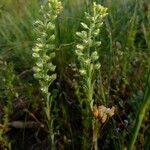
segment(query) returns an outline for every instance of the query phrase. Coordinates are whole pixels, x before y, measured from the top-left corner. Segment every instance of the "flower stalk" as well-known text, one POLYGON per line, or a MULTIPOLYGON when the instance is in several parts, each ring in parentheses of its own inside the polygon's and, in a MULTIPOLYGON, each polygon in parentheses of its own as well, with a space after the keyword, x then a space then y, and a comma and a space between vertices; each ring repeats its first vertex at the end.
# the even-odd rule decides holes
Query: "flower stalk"
MULTIPOLYGON (((83 132, 87 134, 90 127, 91 125, 93 129, 93 130, 97 129, 97 125, 95 120, 92 116, 92 121, 90 121, 91 113, 93 109, 94 100, 93 99, 94 90, 95 78, 96 73, 100 70, 100 65, 101 67, 99 60, 98 52, 97 48, 101 45, 101 41, 96 40, 96 37, 99 35, 100 31, 101 26, 102 28, 103 22, 103 18, 108 15, 107 14, 107 8, 104 7, 99 4, 97 4, 94 2, 92 7, 91 14, 85 12, 85 16, 86 22, 81 22, 81 27, 82 25, 83 30, 79 32, 76 32, 77 40, 76 48, 75 53, 77 57, 79 64, 79 72, 82 77, 83 83, 83 89, 85 97, 85 99, 81 101, 81 105, 86 104, 86 110, 84 110, 84 114, 86 115, 86 120, 88 121, 83 120, 83 128, 88 131, 83 132)), ((85 144, 90 143, 88 142, 89 138, 89 135, 85 135, 83 141, 83 149, 87 148, 85 144)), ((97 146, 97 140, 94 140, 95 150, 97 146)), ((92 131, 97 134, 97 131, 92 131)), ((94 139, 98 139, 96 138, 94 137, 94 139)))
POLYGON ((49 87, 53 82, 56 78, 56 75, 55 70, 56 66, 52 63, 54 58, 55 58, 56 53, 55 52, 55 48, 56 30, 55 21, 62 9, 62 5, 60 1, 56 0, 48 0, 48 1, 43 7, 42 5, 40 10, 41 18, 35 22, 35 31, 37 35, 36 43, 34 47, 33 48, 33 54, 32 54, 35 60, 34 71, 34 77, 39 81, 40 87, 41 90, 44 96, 45 102, 45 106, 44 110, 46 115, 47 120, 47 124, 49 132, 50 141, 52 146, 50 147, 54 150, 54 141, 53 124, 53 120, 51 114, 51 105, 54 98, 53 97, 52 93, 49 92, 49 87))

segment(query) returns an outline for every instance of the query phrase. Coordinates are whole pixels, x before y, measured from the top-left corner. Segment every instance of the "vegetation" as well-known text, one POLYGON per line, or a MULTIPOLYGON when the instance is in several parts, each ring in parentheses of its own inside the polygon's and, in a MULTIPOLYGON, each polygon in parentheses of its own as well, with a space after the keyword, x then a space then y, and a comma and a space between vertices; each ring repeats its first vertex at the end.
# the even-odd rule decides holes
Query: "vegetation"
POLYGON ((37 150, 56 149, 60 150, 67 149, 75 150, 77 149, 86 150, 90 149, 97 150, 101 149, 128 150, 150 150, 150 144, 150 65, 150 2, 147 0, 116 0, 112 1, 106 0, 98 0, 94 1, 90 0, 29 0, 1 0, 0 3, 0 100, 0 150, 24 150, 28 149, 37 150))

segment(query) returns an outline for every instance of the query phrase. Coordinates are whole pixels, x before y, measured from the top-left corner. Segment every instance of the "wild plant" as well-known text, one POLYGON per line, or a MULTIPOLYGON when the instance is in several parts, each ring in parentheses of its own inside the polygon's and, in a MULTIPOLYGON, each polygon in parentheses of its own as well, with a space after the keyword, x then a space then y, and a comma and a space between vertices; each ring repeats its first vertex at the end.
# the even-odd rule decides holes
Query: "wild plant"
POLYGON ((88 134, 90 130, 91 125, 92 123, 93 133, 93 139, 94 149, 97 149, 97 133, 98 129, 97 120, 92 117, 92 119, 91 120, 92 111, 94 107, 94 101, 93 97, 94 93, 94 87, 96 76, 96 75, 100 69, 101 66, 99 61, 98 48, 101 44, 101 41, 97 40, 96 36, 98 36, 100 32, 100 28, 101 28, 103 24, 103 20, 107 15, 107 8, 104 7, 99 4, 97 4, 94 2, 92 7, 91 14, 86 12, 85 11, 85 15, 86 23, 82 22, 81 23, 83 30, 79 32, 76 32, 77 40, 76 48, 75 53, 77 57, 79 64, 79 72, 82 78, 82 86, 85 97, 85 98, 80 100, 82 107, 84 104, 86 108, 83 110, 83 114, 81 114, 87 118, 83 118, 83 132, 84 136, 83 137, 83 141, 82 146, 83 144, 83 149, 88 149, 88 145, 87 145, 90 135, 88 134))
POLYGON ((48 0, 48 1, 43 7, 42 5, 40 10, 41 18, 35 22, 35 31, 37 35, 37 38, 36 43, 33 49, 33 54, 32 54, 35 60, 34 72, 34 76, 39 82, 41 91, 43 94, 45 102, 45 107, 44 109, 47 120, 47 124, 49 132, 49 136, 51 144, 51 148, 54 149, 54 142, 53 123, 53 119, 51 113, 51 108, 52 102, 54 98, 51 92, 49 92, 49 87, 57 77, 55 70, 56 66, 52 62, 56 54, 55 53, 55 48, 56 30, 55 23, 56 19, 62 8, 62 3, 57 0, 48 0))
POLYGON ((13 101, 16 96, 18 96, 15 94, 17 94, 14 89, 14 81, 16 77, 14 71, 13 65, 11 64, 7 64, 6 62, 2 61, 0 61, 0 77, 1 91, 1 95, 0 102, 3 106, 4 105, 3 111, 2 122, 0 122, 0 148, 8 149, 10 150, 11 148, 11 143, 6 134, 9 130, 9 127, 10 117, 12 113, 13 107, 13 101))

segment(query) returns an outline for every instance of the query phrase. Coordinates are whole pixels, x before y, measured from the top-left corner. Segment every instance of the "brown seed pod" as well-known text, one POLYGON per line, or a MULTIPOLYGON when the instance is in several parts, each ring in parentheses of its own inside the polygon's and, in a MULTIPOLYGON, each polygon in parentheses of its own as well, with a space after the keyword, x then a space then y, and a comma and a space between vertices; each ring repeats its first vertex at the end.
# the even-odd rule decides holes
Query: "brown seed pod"
POLYGON ((115 107, 113 106, 108 112, 108 116, 111 117, 115 114, 115 107))
POLYGON ((107 119, 107 115, 105 113, 101 119, 101 122, 104 123, 105 123, 107 119))
POLYGON ((114 106, 110 109, 111 108, 107 108, 103 105, 97 107, 96 105, 94 106, 92 111, 95 118, 100 120, 101 123, 105 123, 108 118, 113 116, 115 112, 115 107, 114 106))

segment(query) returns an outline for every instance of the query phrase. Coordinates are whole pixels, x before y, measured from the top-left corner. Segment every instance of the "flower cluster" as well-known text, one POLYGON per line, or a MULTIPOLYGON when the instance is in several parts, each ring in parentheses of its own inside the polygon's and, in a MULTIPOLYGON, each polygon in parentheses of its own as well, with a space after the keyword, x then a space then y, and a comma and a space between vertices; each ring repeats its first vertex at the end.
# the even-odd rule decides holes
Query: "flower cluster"
POLYGON ((57 0, 49 0, 46 6, 41 6, 40 12, 42 16, 41 19, 37 20, 35 23, 35 29, 37 36, 37 38, 35 46, 33 48, 33 54, 32 54, 35 60, 34 73, 34 77, 39 81, 41 89, 42 92, 46 94, 48 93, 48 88, 51 83, 56 79, 56 74, 54 73, 56 65, 53 65, 52 61, 55 56, 55 50, 54 52, 55 46, 55 20, 60 12, 62 8, 61 2, 60 2, 57 0))
POLYGON ((101 41, 100 41, 95 38, 99 35, 101 26, 103 25, 103 19, 107 14, 107 8, 104 7, 99 4, 96 4, 94 1, 93 6, 91 12, 91 14, 85 12, 85 15, 86 23, 81 22, 81 27, 82 25, 83 30, 79 32, 76 32, 77 40, 78 40, 76 46, 75 53, 78 59, 79 63, 79 72, 82 77, 84 83, 83 89, 85 94, 86 100, 87 105, 90 106, 91 110, 93 107, 93 93, 95 78, 94 79, 95 74, 100 68, 100 62, 98 61, 99 59, 98 50, 97 48, 101 45, 101 41))
POLYGON ((81 25, 83 29, 81 32, 78 32, 76 33, 78 41, 79 41, 77 45, 76 44, 76 48, 75 52, 77 56, 80 63, 81 68, 79 69, 81 75, 86 76, 88 73, 90 68, 92 73, 95 70, 99 70, 100 68, 100 64, 98 61, 99 57, 96 48, 97 47, 101 45, 101 41, 97 41, 96 38, 99 34, 100 32, 100 28, 103 24, 103 19, 107 14, 107 8, 104 7, 99 4, 96 4, 94 1, 92 9, 92 14, 90 15, 89 13, 85 13, 85 17, 87 21, 87 24, 82 22, 81 25))
POLYGON ((99 120, 103 123, 105 123, 105 122, 108 118, 113 116, 115 112, 115 107, 114 106, 110 109, 111 108, 107 108, 103 105, 99 106, 98 107, 96 106, 93 107, 93 114, 95 118, 99 120))

